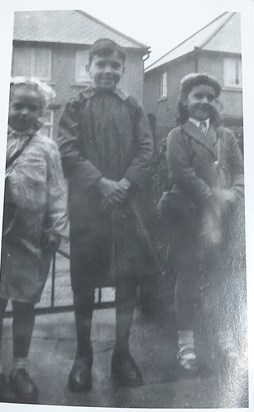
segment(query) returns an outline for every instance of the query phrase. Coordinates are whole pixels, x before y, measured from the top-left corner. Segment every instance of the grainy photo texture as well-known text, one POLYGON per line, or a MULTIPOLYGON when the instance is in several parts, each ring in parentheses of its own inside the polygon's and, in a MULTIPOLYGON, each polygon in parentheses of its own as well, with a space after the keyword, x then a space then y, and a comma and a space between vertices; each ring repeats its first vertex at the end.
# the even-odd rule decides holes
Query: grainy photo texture
POLYGON ((244 139, 242 97, 241 13, 226 10, 179 42, 155 59, 149 45, 115 29, 84 10, 15 11, 7 139, 0 287, 0 402, 66 406, 168 408, 248 408, 248 384, 244 184, 244 139))

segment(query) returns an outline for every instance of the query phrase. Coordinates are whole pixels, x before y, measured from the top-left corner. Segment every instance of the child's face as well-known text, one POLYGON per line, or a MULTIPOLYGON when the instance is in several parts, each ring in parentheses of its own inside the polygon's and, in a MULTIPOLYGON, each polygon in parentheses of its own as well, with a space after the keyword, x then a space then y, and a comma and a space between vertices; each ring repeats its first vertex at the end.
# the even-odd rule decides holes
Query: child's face
POLYGON ((214 105, 216 96, 215 91, 211 86, 201 84, 193 87, 189 93, 187 97, 183 102, 188 111, 190 117, 195 119, 201 121, 205 120, 211 117, 211 115, 214 110, 214 105))
POLYGON ((36 123, 41 114, 41 100, 39 94, 33 90, 29 90, 24 87, 14 89, 11 93, 9 105, 9 125, 14 129, 18 131, 23 132, 33 127, 36 123))
POLYGON ((102 89, 106 89, 111 90, 115 88, 124 72, 124 65, 123 60, 117 52, 113 52, 110 56, 104 56, 94 55, 94 56, 91 62, 87 67, 87 69, 92 79, 95 86, 102 89))

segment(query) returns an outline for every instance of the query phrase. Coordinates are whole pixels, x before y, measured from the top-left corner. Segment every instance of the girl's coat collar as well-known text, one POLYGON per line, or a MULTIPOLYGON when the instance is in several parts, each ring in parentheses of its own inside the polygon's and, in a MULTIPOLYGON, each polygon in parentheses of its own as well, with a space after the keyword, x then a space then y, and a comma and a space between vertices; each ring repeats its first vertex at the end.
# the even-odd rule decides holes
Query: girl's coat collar
POLYGON ((192 138, 206 148, 215 155, 216 155, 217 151, 217 149, 216 145, 218 141, 218 135, 216 130, 211 123, 206 135, 202 134, 202 132, 192 123, 188 121, 183 125, 181 126, 182 130, 190 137, 192 138))
POLYGON ((17 131, 13 129, 9 126, 8 127, 8 136, 11 136, 15 138, 22 138, 31 137, 37 133, 38 129, 36 128, 31 128, 27 130, 22 132, 18 131, 17 131))

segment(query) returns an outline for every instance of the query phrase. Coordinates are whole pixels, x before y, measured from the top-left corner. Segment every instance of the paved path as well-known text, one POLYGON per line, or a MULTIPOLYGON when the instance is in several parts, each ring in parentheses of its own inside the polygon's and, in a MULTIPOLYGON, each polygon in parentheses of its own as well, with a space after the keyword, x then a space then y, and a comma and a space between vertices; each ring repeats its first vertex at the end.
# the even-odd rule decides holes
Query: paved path
MULTIPOLYGON (((132 389, 120 388, 113 383, 110 374, 110 364, 112 351, 114 343, 114 309, 95 310, 92 337, 94 350, 93 387, 89 393, 75 394, 71 393, 67 386, 68 373, 71 367, 75 350, 75 332, 73 314, 43 315, 37 315, 30 356, 30 369, 33 377, 40 389, 39 403, 46 405, 67 405, 116 407, 171 408, 192 408, 235 407, 244 406, 242 395, 245 381, 241 378, 241 368, 234 374, 230 373, 232 380, 228 383, 226 389, 216 373, 206 377, 186 378, 181 377, 176 380, 171 368, 173 357, 173 346, 166 332, 166 324, 146 318, 137 311, 132 331, 131 340, 132 353, 137 361, 143 373, 144 381, 144 386, 132 389)), ((6 319, 4 328, 3 345, 3 359, 6 372, 10 369, 12 347, 11 340, 11 319, 6 319)))

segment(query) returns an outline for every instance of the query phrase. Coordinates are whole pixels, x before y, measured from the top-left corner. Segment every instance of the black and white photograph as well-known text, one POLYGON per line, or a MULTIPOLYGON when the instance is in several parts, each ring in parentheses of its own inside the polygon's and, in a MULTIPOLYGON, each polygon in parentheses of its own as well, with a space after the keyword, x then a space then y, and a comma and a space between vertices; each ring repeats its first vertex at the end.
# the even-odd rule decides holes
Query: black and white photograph
POLYGON ((253 370, 251 315, 254 229, 253 139, 254 47, 254 5, 252 0, 179 0, 135 1, 58 1, 10 2, 1 18, 3 105, 1 112, 1 182, 0 357, 0 410, 46 410, 52 406, 63 406, 74 412, 76 407, 99 408, 185 409, 198 410, 252 409, 251 385, 253 370))

